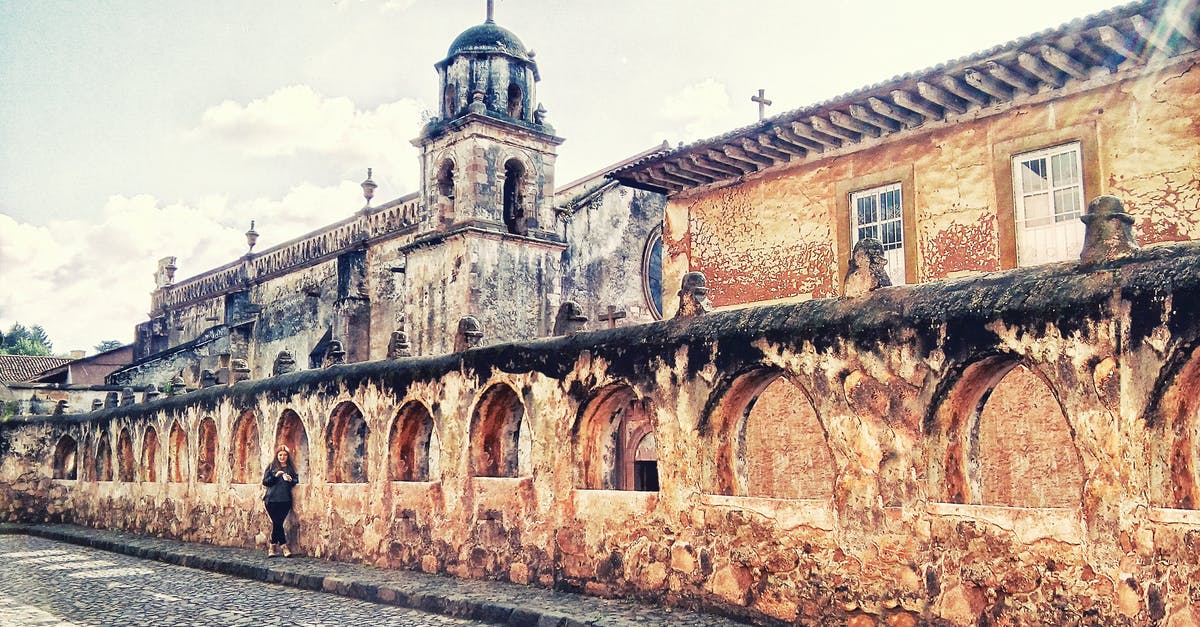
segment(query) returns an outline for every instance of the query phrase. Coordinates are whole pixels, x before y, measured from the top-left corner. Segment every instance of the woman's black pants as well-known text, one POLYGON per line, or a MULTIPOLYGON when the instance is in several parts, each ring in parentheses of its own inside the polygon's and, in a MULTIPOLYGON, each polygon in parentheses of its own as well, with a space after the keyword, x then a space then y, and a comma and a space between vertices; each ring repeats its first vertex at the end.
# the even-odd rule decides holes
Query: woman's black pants
POLYGON ((292 507, 292 503, 289 501, 285 502, 269 502, 265 503, 267 511, 272 522, 271 544, 286 544, 287 541, 283 525, 286 518, 292 507))

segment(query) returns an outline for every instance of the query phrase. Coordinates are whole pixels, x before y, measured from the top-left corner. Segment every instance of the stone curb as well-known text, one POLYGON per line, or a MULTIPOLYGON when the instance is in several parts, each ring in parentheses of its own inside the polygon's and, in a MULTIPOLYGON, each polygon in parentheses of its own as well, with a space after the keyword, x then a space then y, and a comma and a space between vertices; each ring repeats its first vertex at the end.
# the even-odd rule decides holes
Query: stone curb
MULTIPOLYGON (((594 625, 685 623, 699 625, 734 625, 743 624, 719 616, 683 611, 673 614, 668 610, 631 601, 613 602, 575 594, 539 589, 546 595, 573 604, 596 605, 591 611, 576 607, 566 614, 499 601, 486 595, 454 594, 441 591, 418 590, 341 575, 315 575, 287 567, 289 563, 298 565, 316 562, 344 565, 343 563, 304 557, 274 560, 270 567, 235 554, 251 550, 195 544, 135 534, 67 525, 45 525, 13 523, 0 523, 0 534, 25 534, 155 561, 269 583, 332 594, 377 603, 399 606, 452 617, 519 627, 583 627, 594 625), (608 615, 600 604, 622 604, 623 613, 631 611, 637 618, 627 621, 608 615), (224 552, 225 556, 207 556, 203 552, 224 552), (657 621, 652 615, 665 614, 657 621)), ((435 575, 426 575, 432 581, 453 579, 435 575)), ((530 587, 511 584, 514 588, 529 592, 530 587)))

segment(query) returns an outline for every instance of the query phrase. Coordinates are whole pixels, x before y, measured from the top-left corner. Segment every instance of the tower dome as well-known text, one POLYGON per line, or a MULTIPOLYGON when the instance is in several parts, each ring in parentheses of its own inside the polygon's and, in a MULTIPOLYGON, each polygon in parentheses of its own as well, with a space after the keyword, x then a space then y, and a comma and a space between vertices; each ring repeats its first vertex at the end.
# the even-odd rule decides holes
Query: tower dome
POLYGON ((513 32, 497 24, 492 17, 490 2, 488 16, 484 23, 468 28, 456 37, 448 49, 447 57, 435 65, 439 74, 442 99, 439 118, 441 122, 448 122, 471 113, 480 114, 497 119, 537 126, 543 126, 535 92, 535 83, 540 79, 533 54, 513 32))
POLYGON ((493 54, 504 54, 527 61, 531 60, 524 45, 516 35, 507 29, 495 24, 492 20, 482 24, 471 27, 460 34, 451 44, 447 54, 447 58, 462 54, 472 53, 493 54))

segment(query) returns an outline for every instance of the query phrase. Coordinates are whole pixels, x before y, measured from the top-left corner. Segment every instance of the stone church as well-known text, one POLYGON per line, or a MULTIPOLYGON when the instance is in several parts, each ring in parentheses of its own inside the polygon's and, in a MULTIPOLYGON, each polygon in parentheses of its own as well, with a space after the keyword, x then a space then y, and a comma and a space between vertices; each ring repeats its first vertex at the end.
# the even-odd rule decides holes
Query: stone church
MULTIPOLYGON (((443 354, 475 345, 550 336, 572 330, 646 322, 661 317, 661 226, 665 195, 619 186, 604 176, 620 163, 555 190, 555 158, 562 139, 548 122, 545 107, 537 100, 538 64, 516 34, 495 23, 490 10, 486 22, 461 32, 435 67, 439 83, 439 110, 414 141, 421 169, 420 191, 373 205, 376 187, 369 170, 362 184, 366 205, 337 222, 264 251, 255 251, 256 230, 246 232, 250 249, 244 257, 184 280, 175 281, 176 258, 160 260, 148 321, 136 326, 133 364, 108 376, 111 385, 196 387, 341 362, 359 362, 400 356, 443 354)), ((629 161, 659 153, 665 148, 655 147, 629 161)))
POLYGON ((163 261, 150 321, 140 326, 135 364, 112 377, 189 389, 122 393, 119 401, 73 416, 24 415, 0 422, 0 520, 65 522, 230 546, 266 547, 259 478, 279 443, 294 450, 303 477, 288 535, 305 555, 698 608, 758 625, 1200 625, 1200 250, 1200 14, 1194 2, 1135 2, 678 149, 654 149, 552 192, 556 137, 536 103, 537 65, 513 35, 490 22, 465 31, 439 65, 442 113, 417 140, 425 180, 419 193, 373 207, 373 182, 363 182, 368 205, 324 229, 175 284, 172 259, 163 261))

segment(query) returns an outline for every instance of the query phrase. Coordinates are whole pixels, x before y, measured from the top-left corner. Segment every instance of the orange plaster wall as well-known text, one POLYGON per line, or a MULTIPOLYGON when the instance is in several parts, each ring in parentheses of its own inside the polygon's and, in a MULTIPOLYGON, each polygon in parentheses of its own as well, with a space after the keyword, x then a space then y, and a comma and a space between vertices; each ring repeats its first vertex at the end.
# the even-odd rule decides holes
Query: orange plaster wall
POLYGON ((978 117, 848 154, 804 162, 725 187, 670 199, 664 236, 668 249, 663 285, 676 286, 684 271, 702 271, 709 278, 710 298, 718 306, 797 297, 819 298, 837 295, 840 285, 836 215, 839 182, 903 166, 914 168, 914 190, 905 192, 904 203, 911 203, 917 229, 918 280, 929 281, 965 273, 1003 269, 999 206, 1011 207, 1011 199, 999 203, 996 178, 1010 171, 1007 156, 998 162, 992 148, 997 144, 1077 127, 1092 135, 1098 150, 1099 172, 1085 171, 1086 195, 1115 194, 1126 200, 1127 210, 1139 220, 1135 230, 1141 243, 1200 239, 1200 61, 1194 54, 1165 68, 1055 100, 1015 107, 991 116, 989 109, 976 112, 978 117))

